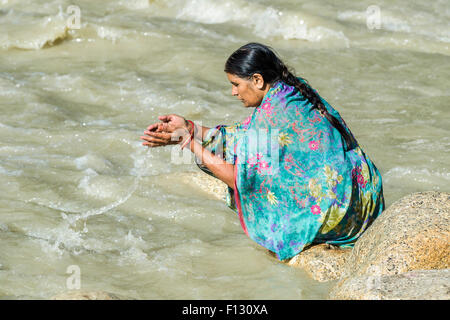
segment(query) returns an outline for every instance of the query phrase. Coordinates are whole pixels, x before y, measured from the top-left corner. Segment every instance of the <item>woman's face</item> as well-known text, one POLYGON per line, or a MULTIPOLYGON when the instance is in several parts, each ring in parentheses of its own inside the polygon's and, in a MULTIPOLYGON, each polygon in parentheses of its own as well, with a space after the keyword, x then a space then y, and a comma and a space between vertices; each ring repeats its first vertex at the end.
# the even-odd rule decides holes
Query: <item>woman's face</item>
POLYGON ((265 95, 270 88, 270 86, 265 82, 260 74, 256 74, 251 77, 253 78, 247 79, 241 78, 233 74, 227 73, 227 77, 232 85, 232 95, 237 97, 243 103, 244 107, 256 107, 260 105, 265 95))

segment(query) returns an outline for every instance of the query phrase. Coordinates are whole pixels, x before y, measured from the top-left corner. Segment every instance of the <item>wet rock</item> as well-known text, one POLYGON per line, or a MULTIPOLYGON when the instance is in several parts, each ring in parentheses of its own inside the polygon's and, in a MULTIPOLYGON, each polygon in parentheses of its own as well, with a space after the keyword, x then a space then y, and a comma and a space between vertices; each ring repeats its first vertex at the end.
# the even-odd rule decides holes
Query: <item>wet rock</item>
POLYGON ((179 175, 180 180, 184 183, 195 188, 197 188, 210 195, 217 199, 223 200, 226 196, 227 190, 227 186, 224 182, 209 175, 203 172, 187 172, 181 173, 179 175))
POLYGON ((189 192, 199 193, 203 193, 205 197, 224 201, 226 199, 227 189, 227 185, 220 180, 213 177, 201 171, 195 172, 180 172, 168 173, 157 176, 156 180, 160 180, 160 187, 165 188, 167 192, 185 194, 189 192))
MULTIPOLYGON (((386 279, 386 290, 394 290, 389 297, 405 297, 408 292, 416 296, 426 296, 431 290, 443 293, 441 284, 436 280, 431 281, 427 275, 423 280, 419 279, 423 273, 416 273, 417 277, 416 282, 409 282, 404 277, 390 278, 386 276, 399 275, 414 270, 437 270, 450 268, 450 250, 449 246, 450 234, 450 193, 440 192, 421 192, 406 196, 393 204, 380 215, 356 243, 343 268, 344 272, 336 285, 331 291, 334 298, 345 298, 372 297, 373 292, 361 284, 370 279, 381 279, 381 284, 386 279), (422 286, 423 294, 414 291, 422 286), (411 292, 406 289, 408 283, 412 285, 411 292), (398 291, 403 289, 404 293, 396 292, 398 283, 398 291), (369 291, 364 293, 365 288, 369 291), (433 289, 434 284, 438 286, 433 289), (353 294, 352 290, 358 293, 353 294)), ((388 297, 387 293, 382 293, 381 297, 388 297)), ((433 277, 436 273, 428 273, 433 277)))
POLYGON ((50 300, 121 300, 117 295, 110 293, 102 291, 83 291, 77 290, 75 291, 70 291, 59 294, 56 295, 50 298, 50 300))
POLYGON ((298 268, 301 268, 306 271, 309 276, 316 280, 321 282, 339 279, 343 272, 343 267, 352 249, 343 249, 327 244, 319 244, 306 249, 286 262, 290 266, 298 268))
POLYGON ((450 269, 443 269, 441 270, 415 270, 400 274, 388 275, 366 275, 353 277, 344 282, 339 288, 333 288, 329 295, 329 299, 342 300, 450 300, 450 269))
POLYGON ((450 250, 449 246, 450 234, 450 193, 436 192, 422 192, 409 195, 396 202, 383 212, 357 241, 346 264, 344 277, 368 274, 376 271, 382 274, 397 274, 413 270, 445 269, 450 267, 450 250))

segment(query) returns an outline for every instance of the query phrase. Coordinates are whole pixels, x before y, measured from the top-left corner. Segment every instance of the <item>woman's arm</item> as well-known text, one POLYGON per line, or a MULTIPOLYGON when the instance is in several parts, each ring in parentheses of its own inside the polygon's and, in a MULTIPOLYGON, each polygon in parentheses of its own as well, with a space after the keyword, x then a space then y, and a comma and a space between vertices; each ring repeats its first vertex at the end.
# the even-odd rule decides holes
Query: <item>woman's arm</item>
MULTIPOLYGON (((196 156, 200 161, 203 164, 219 179, 226 183, 230 188, 234 189, 234 165, 227 162, 221 158, 213 154, 205 148, 196 140, 192 139, 188 144, 189 148, 196 156)), ((140 137, 147 142, 142 143, 151 147, 164 146, 162 145, 175 144, 173 143, 168 143, 175 140, 171 140, 171 133, 163 132, 145 131, 146 136, 140 137)), ((186 138, 182 140, 188 139, 186 138)))
POLYGON ((197 137, 200 141, 204 141, 204 137, 205 138, 207 133, 210 128, 198 125, 196 125, 198 132, 198 134, 196 134, 196 139, 197 137))
POLYGON ((196 139, 202 142, 210 128, 197 125, 192 129, 192 123, 177 115, 169 115, 167 116, 160 116, 159 119, 164 123, 156 123, 149 126, 145 132, 145 136, 141 136, 141 139, 145 141, 143 145, 151 147, 165 146, 171 144, 177 144, 184 140, 188 138, 181 139, 180 132, 188 133, 194 131, 194 138, 188 144, 189 148, 206 167, 218 178, 228 185, 229 187, 234 189, 234 165, 227 162, 221 158, 213 154, 199 143, 196 139))
POLYGON ((234 165, 227 162, 221 158, 213 154, 208 150, 202 146, 199 142, 194 139, 189 143, 189 148, 195 155, 199 159, 201 163, 205 165, 214 175, 216 177, 225 183, 231 188, 234 189, 234 165))

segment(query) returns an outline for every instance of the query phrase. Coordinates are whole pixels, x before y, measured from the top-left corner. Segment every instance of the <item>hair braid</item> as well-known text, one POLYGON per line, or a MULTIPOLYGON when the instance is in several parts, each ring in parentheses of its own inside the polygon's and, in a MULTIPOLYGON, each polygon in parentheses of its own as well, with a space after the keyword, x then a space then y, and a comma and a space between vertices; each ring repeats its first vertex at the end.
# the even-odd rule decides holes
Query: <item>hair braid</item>
POLYGON ((287 85, 294 86, 312 105, 310 111, 316 109, 338 130, 345 141, 347 151, 356 147, 357 143, 351 132, 346 130, 339 120, 328 112, 320 97, 314 89, 309 85, 305 79, 301 78, 304 82, 299 80, 289 69, 274 52, 270 47, 257 43, 248 43, 237 50, 229 57, 225 64, 225 72, 239 76, 239 77, 248 79, 256 73, 261 74, 265 82, 272 84, 279 80, 284 81, 287 85))
POLYGON ((289 69, 281 60, 279 60, 280 76, 280 80, 291 86, 294 86, 312 105, 310 111, 316 109, 338 130, 343 137, 346 143, 346 150, 348 151, 356 147, 356 142, 352 134, 346 131, 344 127, 337 118, 330 114, 321 100, 319 95, 309 85, 305 79, 300 78, 306 82, 300 81, 289 69))

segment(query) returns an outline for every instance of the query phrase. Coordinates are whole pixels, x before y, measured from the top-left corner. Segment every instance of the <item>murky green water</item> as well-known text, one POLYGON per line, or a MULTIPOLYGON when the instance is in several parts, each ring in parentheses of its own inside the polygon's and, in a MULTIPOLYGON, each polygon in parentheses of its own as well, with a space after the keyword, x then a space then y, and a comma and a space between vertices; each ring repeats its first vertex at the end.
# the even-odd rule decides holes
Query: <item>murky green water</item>
POLYGON ((145 150, 138 139, 144 128, 162 114, 177 113, 207 126, 234 123, 251 113, 231 96, 231 88, 222 70, 226 58, 241 45, 254 40, 269 44, 340 112, 364 149, 382 173, 387 205, 411 192, 430 190, 450 191, 450 103, 449 30, 450 6, 448 1, 377 1, 380 19, 369 9, 372 1, 246 1, 242 0, 108 1, 16 1, 0 0, 0 299, 46 298, 67 290, 67 267, 77 265, 81 272, 81 289, 103 290, 138 299, 323 299, 330 286, 310 280, 303 272, 280 264, 245 236, 234 213, 221 202, 190 185, 176 180, 176 173, 198 171, 194 164, 178 165, 170 161, 172 148, 145 150), (69 5, 80 7, 80 29, 68 29, 69 5))

